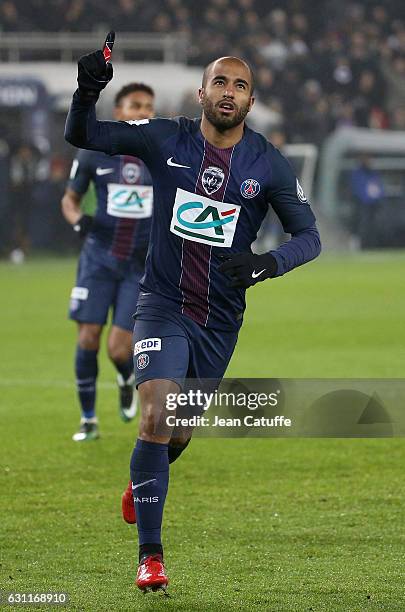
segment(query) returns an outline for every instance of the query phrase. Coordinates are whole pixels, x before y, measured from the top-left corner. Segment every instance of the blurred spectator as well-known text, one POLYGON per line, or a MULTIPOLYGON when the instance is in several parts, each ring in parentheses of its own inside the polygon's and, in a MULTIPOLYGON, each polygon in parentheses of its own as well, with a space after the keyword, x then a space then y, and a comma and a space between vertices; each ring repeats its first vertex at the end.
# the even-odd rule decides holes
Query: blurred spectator
POLYGON ((283 149, 283 148, 287 143, 287 139, 285 131, 281 128, 274 128, 269 132, 267 136, 269 141, 277 148, 281 150, 283 149))
POLYGON ((30 207, 32 192, 34 186, 37 178, 38 166, 40 158, 38 152, 30 145, 23 143, 18 148, 11 158, 10 167, 10 177, 11 183, 10 198, 11 209, 9 217, 11 225, 10 231, 11 241, 11 258, 17 262, 24 259, 30 243, 29 234, 30 207))
MULTIPOLYGON (((311 142, 320 145, 331 131, 347 126, 405 131, 405 2, 398 0, 339 0, 326 0, 317 3, 300 0, 208 0, 203 4, 190 0, 120 0, 101 3, 96 0, 1 0, 0 5, 0 32, 42 31, 47 32, 72 32, 113 29, 129 33, 148 32, 160 35, 182 33, 190 35, 186 61, 191 65, 204 66, 220 55, 240 55, 252 64, 255 74, 255 97, 277 116, 267 137, 280 150, 287 143, 311 142)), ((53 202, 59 201, 65 170, 60 159, 51 160, 49 175, 41 173, 48 163, 36 150, 22 144, 1 170, 10 175, 10 188, 0 204, 1 214, 11 220, 11 227, 7 227, 8 241, 16 254, 15 261, 22 259, 30 244, 43 249, 56 241, 71 246, 72 235, 64 235, 66 225, 59 227, 53 202)), ((362 158, 351 176, 352 195, 357 204, 355 225, 365 246, 376 240, 378 211, 385 196, 381 176, 371 167, 369 158, 362 158)), ((186 92, 176 113, 194 117, 201 114, 195 91, 186 92)), ((8 118, 2 127, 2 137, 10 141, 16 130, 8 118)), ((267 221, 278 240, 282 229, 270 217, 267 221)), ((150 60, 150 52, 144 50, 143 59, 150 60)))
MULTIPOLYGON (((320 83, 316 80, 310 79, 304 83, 303 89, 299 92, 298 97, 299 102, 296 106, 296 110, 293 114, 292 119, 293 132, 297 132, 298 140, 305 142, 312 142, 316 144, 321 144, 330 129, 328 111, 328 104, 322 90, 320 83)), ((291 140, 296 140, 291 133, 291 140)))
POLYGON ((64 193, 67 174, 66 161, 62 158, 55 156, 50 160, 48 176, 43 180, 37 181, 33 188, 30 209, 30 215, 29 226, 31 242, 30 247, 38 249, 50 249, 57 250, 62 245, 64 247, 77 241, 76 236, 72 236, 71 228, 66 224, 60 213, 59 203, 64 193))
POLYGON ((2 2, 0 6, 0 22, 2 30, 7 31, 15 31, 20 29, 19 24, 19 16, 15 4, 11 1, 7 1, 2 2))
POLYGON ((372 118, 373 110, 382 109, 384 97, 384 93, 382 89, 376 73, 369 69, 366 69, 360 73, 357 91, 353 99, 353 104, 355 111, 354 115, 358 126, 363 127, 371 127, 370 122, 372 118))
POLYGON ((380 174, 372 168, 369 156, 362 154, 359 158, 359 165, 352 171, 351 178, 351 187, 356 206, 355 225, 360 242, 361 248, 368 248, 377 246, 378 242, 378 217, 385 195, 384 186, 380 174))
POLYGON ((397 109, 404 108, 405 104, 405 54, 394 54, 392 58, 389 59, 385 57, 381 59, 380 67, 386 83, 387 92, 386 99, 388 112, 392 113, 397 109))
POLYGON ((0 28, 6 31, 36 30, 75 31, 113 27, 119 31, 167 33, 185 32, 190 35, 188 62, 194 65, 205 65, 219 55, 241 55, 251 62, 257 74, 257 97, 265 104, 281 113, 288 139, 297 142, 308 139, 319 142, 329 130, 346 125, 365 127, 402 129, 405 103, 405 3, 399 0, 356 2, 352 0, 326 0, 320 4, 299 0, 276 0, 270 4, 262 0, 208 0, 202 5, 189 0, 119 0, 113 3, 100 4, 97 0, 4 0, 0 5, 0 28))

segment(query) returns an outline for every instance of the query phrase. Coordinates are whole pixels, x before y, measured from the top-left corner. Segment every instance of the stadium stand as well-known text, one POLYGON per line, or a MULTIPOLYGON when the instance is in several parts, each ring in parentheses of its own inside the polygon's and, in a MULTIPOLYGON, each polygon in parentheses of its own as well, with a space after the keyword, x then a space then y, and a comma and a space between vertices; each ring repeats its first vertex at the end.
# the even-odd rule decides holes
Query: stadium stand
MULTIPOLYGON (((4 0, 0 5, 0 59, 5 63, 24 63, 27 45, 13 57, 15 40, 7 49, 8 36, 29 44, 29 36, 45 33, 44 41, 59 40, 62 50, 66 40, 72 39, 72 47, 59 55, 44 45, 35 61, 72 61, 79 54, 80 38, 90 34, 98 40, 112 27, 118 32, 123 48, 130 49, 130 40, 137 40, 136 57, 126 56, 117 43, 116 61, 181 61, 191 69, 203 66, 219 55, 237 55, 246 58, 254 67, 257 97, 274 119, 272 127, 262 129, 277 146, 313 146, 320 152, 326 138, 340 128, 372 128, 380 132, 405 130, 405 3, 396 0, 351 2, 347 0, 318 2, 299 0, 207 0, 203 5, 190 0, 118 0, 113 3, 100 3, 95 0, 4 0), (159 59, 153 53, 167 36, 167 49, 159 59)), ((0 174, 8 175, 10 162, 21 144, 15 126, 22 121, 19 114, 10 102, 7 117, 0 118, 0 174)), ((50 147, 40 150, 50 169, 53 155, 63 159, 67 175, 71 154, 60 137, 65 114, 60 110, 53 115, 58 129, 50 130, 50 147)), ((386 196, 402 202, 404 188, 398 174, 403 171, 405 157, 401 151, 394 173, 383 177, 392 184, 386 196)), ((176 114, 195 115, 199 110, 192 92, 188 90, 181 95, 182 103, 176 106, 176 114)), ((31 129, 41 130, 41 108, 34 113, 27 112, 27 122, 31 122, 31 129)), ((0 219, 6 214, 13 191, 11 183, 0 208, 0 219)), ((29 87, 38 89, 38 99, 45 100, 36 83, 24 85, 24 95, 33 95, 29 87)), ((343 168, 348 174, 357 162, 351 158, 343 168)), ((341 204, 333 215, 343 214, 345 207, 341 204)), ((335 201, 343 200, 336 187, 335 201)), ((9 86, 0 95, 11 95, 9 86)), ((348 197, 347 209, 351 211, 353 204, 348 197)), ((335 200, 328 196, 323 199, 329 204, 335 200)), ((382 159, 378 170, 386 170, 382 159)), ((49 109, 53 103, 51 97, 47 103, 49 109)), ((10 243, 2 252, 10 250, 10 243)))
POLYGON ((397 0, 387 0, 383 3, 368 1, 358 3, 325 1, 319 11, 319 3, 296 0, 269 2, 256 0, 208 0, 202 7, 191 0, 119 0, 113 3, 99 3, 94 0, 33 0, 28 3, 16 0, 5 0, 0 6, 0 25, 4 32, 38 31, 51 32, 81 32, 112 28, 125 32, 159 33, 178 32, 189 35, 190 43, 186 60, 190 65, 204 65, 218 55, 232 54, 244 56, 252 63, 256 72, 258 97, 279 114, 288 142, 321 142, 327 133, 342 125, 379 128, 405 129, 405 6, 397 0))

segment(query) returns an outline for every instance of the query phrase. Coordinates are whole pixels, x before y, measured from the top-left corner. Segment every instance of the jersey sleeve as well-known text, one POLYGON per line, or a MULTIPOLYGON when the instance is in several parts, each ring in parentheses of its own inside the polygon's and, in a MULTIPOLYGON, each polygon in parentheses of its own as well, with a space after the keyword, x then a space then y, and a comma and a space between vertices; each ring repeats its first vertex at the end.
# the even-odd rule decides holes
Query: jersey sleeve
POLYGON ((73 96, 65 127, 65 139, 75 146, 85 149, 101 151, 110 155, 122 154, 134 156, 143 160, 148 165, 152 165, 159 152, 159 144, 178 130, 178 124, 175 120, 167 119, 156 119, 125 122, 109 121, 100 121, 96 119, 95 104, 86 102, 81 97, 78 89, 73 96))
POLYGON ((298 180, 291 166, 287 160, 277 149, 273 149, 269 157, 270 167, 270 183, 268 191, 268 201, 281 221, 284 231, 287 233, 293 234, 305 229, 312 227, 315 223, 315 217, 311 209, 310 205, 298 180))
POLYGON ((88 189, 92 176, 93 171, 89 152, 84 150, 80 150, 73 161, 67 186, 80 195, 84 194, 88 189))
POLYGON ((178 130, 178 123, 171 119, 155 118, 153 119, 148 119, 129 121, 109 122, 109 126, 111 137, 111 154, 129 154, 139 158, 150 165, 160 152, 160 144, 178 130))

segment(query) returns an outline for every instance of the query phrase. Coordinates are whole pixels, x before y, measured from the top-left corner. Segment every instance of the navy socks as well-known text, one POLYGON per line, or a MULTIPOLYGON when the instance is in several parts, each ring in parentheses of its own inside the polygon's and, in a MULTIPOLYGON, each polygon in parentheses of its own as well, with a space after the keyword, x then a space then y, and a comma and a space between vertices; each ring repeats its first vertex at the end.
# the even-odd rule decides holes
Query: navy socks
POLYGON ((168 488, 169 474, 168 444, 162 444, 149 442, 138 439, 133 451, 130 465, 132 485, 136 511, 139 540, 139 546, 145 548, 145 545, 153 545, 157 548, 161 548, 161 529, 164 505, 168 488))
POLYGON ((83 417, 87 418, 91 418, 95 416, 96 385, 96 381, 98 373, 97 350, 87 350, 83 349, 78 345, 76 351, 75 368, 77 389, 83 417))

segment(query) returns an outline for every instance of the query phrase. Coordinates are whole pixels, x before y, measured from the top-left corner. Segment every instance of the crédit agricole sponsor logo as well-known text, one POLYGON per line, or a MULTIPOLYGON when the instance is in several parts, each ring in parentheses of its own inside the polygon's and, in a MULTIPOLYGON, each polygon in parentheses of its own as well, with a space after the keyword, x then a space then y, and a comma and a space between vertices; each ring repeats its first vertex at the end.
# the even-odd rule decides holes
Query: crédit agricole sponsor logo
POLYGON ((238 205, 215 201, 207 197, 186 191, 178 188, 173 209, 173 214, 170 228, 171 232, 186 239, 221 247, 231 247, 233 240, 240 210, 240 206, 238 205))

